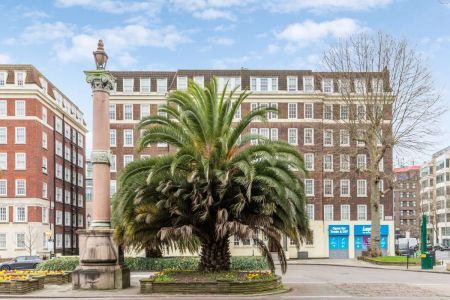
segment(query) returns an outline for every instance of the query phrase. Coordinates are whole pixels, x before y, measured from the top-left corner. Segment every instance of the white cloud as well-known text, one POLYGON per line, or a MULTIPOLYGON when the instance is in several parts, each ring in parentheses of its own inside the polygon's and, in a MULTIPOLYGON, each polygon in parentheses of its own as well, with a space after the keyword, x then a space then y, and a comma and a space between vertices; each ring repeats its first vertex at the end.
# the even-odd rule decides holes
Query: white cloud
POLYGON ((356 21, 352 19, 344 18, 343 19, 339 19, 317 23, 311 20, 307 20, 302 23, 294 23, 289 25, 283 30, 281 32, 275 33, 277 39, 282 42, 286 42, 285 50, 289 52, 295 51, 296 48, 302 48, 326 38, 342 38, 361 31, 367 30, 367 28, 363 27, 356 21))
POLYGON ((54 40, 58 40, 63 38, 67 38, 73 35, 73 26, 62 22, 55 22, 53 23, 36 23, 25 28, 24 32, 21 34, 19 38, 15 40, 16 43, 27 44, 39 44, 54 40))
POLYGON ((223 46, 230 46, 234 44, 236 42, 233 39, 225 37, 212 37, 207 40, 211 43, 212 43, 223 46))
POLYGON ((235 68, 239 68, 243 67, 244 64, 253 61, 260 60, 264 57, 255 53, 251 52, 250 54, 244 55, 240 57, 232 57, 216 59, 212 61, 213 68, 220 69, 235 68))
POLYGON ((131 51, 136 48, 143 47, 148 47, 165 48, 173 50, 180 44, 187 43, 191 41, 186 32, 178 31, 174 26, 170 26, 159 28, 149 28, 142 25, 126 25, 128 26, 108 29, 92 30, 92 32, 75 35, 68 41, 63 41, 56 46, 57 56, 60 61, 67 62, 87 59, 92 57, 92 50, 95 49, 98 39, 103 39, 105 43, 106 51, 111 54, 115 55, 119 58, 119 62, 131 62, 131 55, 124 55, 124 51, 131 51))
POLYGON ((266 3, 265 7, 271 11, 276 12, 285 13, 296 12, 304 10, 308 10, 317 12, 326 11, 346 10, 351 11, 356 11, 374 9, 374 8, 386 6, 392 3, 395 0, 277 0, 273 0, 266 3))
POLYGON ((100 11, 113 14, 119 14, 139 12, 144 12, 149 15, 154 15, 160 12, 163 2, 162 0, 133 1, 107 0, 96 1, 88 0, 56 0, 55 2, 56 6, 61 7, 73 7, 78 6, 82 7, 86 9, 100 11))
POLYGON ((216 9, 210 9, 212 8, 204 10, 193 12, 193 16, 197 18, 208 20, 220 19, 224 19, 232 21, 234 21, 237 19, 236 16, 229 12, 216 9))
POLYGON ((23 17, 28 18, 34 19, 45 18, 49 18, 50 16, 50 15, 43 11, 39 10, 28 10, 30 11, 26 11, 23 13, 23 17))
POLYGON ((8 64, 12 62, 12 60, 10 56, 6 54, 0 53, 0 64, 8 64))

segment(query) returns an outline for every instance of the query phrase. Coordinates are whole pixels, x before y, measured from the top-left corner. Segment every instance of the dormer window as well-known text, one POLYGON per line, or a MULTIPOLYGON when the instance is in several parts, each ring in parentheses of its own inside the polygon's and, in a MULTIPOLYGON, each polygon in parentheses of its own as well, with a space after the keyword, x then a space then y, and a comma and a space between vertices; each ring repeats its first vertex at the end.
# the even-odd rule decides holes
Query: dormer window
POLYGON ((45 93, 47 93, 48 85, 47 81, 45 79, 41 78, 40 77, 40 81, 42 88, 43 93, 47 94, 45 93))
POLYGON ((160 93, 165 93, 167 90, 167 78, 160 78, 158 79, 157 80, 157 92, 160 93))
POLYGON ((177 79, 177 89, 180 90, 187 90, 188 83, 188 79, 187 76, 178 76, 177 79))
POLYGON ((204 86, 204 76, 194 76, 193 79, 194 82, 198 84, 203 88, 204 86))
POLYGON ((140 92, 143 93, 150 93, 151 89, 150 78, 141 78, 140 81, 140 92))
POLYGON ((7 72, 0 72, 0 86, 4 86, 6 85, 7 77, 7 72))
POLYGON ((314 77, 312 76, 304 76, 303 79, 303 88, 304 92, 314 92, 314 77))
POLYGON ((15 84, 18 86, 24 86, 25 82, 25 72, 21 71, 17 72, 15 72, 15 84))
POLYGON ((322 84, 322 89, 324 93, 333 93, 333 80, 331 79, 323 79, 322 84))
POLYGON ((124 78, 123 81, 123 92, 126 93, 132 93, 133 91, 134 80, 131 78, 124 78))

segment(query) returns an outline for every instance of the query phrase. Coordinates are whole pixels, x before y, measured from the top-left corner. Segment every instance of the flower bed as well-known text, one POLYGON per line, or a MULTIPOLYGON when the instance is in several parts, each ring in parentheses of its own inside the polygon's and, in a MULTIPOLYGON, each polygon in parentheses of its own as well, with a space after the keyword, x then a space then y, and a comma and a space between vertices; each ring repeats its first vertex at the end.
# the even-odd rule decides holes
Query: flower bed
POLYGON ((51 271, 29 270, 14 270, 8 271, 2 270, 0 272, 0 276, 17 279, 40 278, 42 278, 42 284, 54 284, 59 285, 69 283, 71 282, 71 272, 59 271, 51 271))
POLYGON ((232 272, 210 273, 203 273, 192 271, 180 271, 168 270, 156 274, 149 278, 140 280, 140 292, 143 294, 158 293, 181 294, 256 294, 282 289, 281 277, 268 272, 232 272))
POLYGON ((32 277, 28 275, 1 274, 0 275, 0 294, 24 294, 29 293, 36 290, 43 289, 44 287, 44 276, 40 276, 32 277))

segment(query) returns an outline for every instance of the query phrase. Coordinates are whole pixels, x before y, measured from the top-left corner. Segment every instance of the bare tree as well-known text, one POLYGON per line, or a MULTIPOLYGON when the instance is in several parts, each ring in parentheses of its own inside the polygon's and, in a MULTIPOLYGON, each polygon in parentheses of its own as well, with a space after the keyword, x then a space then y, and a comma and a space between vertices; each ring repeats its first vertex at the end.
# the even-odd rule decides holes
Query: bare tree
POLYGON ((337 79, 337 84, 340 95, 341 107, 345 112, 344 117, 341 110, 341 126, 347 130, 349 137, 367 153, 367 165, 364 170, 359 170, 369 180, 371 223, 371 240, 367 256, 381 256, 380 243, 380 199, 388 193, 392 193, 393 177, 385 178, 389 186, 380 189, 380 181, 384 175, 380 171, 379 165, 385 155, 393 151, 406 151, 410 153, 423 150, 432 143, 429 137, 435 134, 439 117, 444 111, 439 105, 439 94, 435 91, 431 74, 420 55, 410 46, 406 40, 394 38, 386 34, 381 33, 374 35, 363 33, 343 39, 324 53, 324 63, 331 76, 337 79))
POLYGON ((25 234, 25 238, 24 243, 25 241, 25 247, 31 257, 32 253, 33 250, 36 246, 36 244, 38 236, 35 231, 35 230, 31 224, 28 224, 27 230, 25 234))

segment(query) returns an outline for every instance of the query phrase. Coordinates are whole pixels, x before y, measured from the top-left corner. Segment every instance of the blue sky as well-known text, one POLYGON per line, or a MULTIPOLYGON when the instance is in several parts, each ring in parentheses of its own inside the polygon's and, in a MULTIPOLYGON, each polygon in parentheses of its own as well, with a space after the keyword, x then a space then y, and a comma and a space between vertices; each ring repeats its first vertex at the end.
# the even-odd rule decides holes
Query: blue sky
MULTIPOLYGON (((415 45, 427 60, 435 78, 437 88, 441 91, 443 105, 448 106, 450 101, 450 0, 235 0, 105 0, 101 1, 83 0, 52 0, 32 1, 5 0, 0 2, 0 17, 2 21, 0 56, 0 63, 32 63, 84 110, 89 129, 92 122, 90 90, 81 71, 94 68, 92 52, 99 38, 104 39, 106 49, 110 57, 109 69, 118 70, 171 70, 193 68, 220 68, 307 69, 320 70, 321 53, 338 38, 362 31, 383 31, 399 37, 406 38, 415 45)), ((448 146, 450 139, 450 114, 442 119, 443 134, 433 151, 448 146)))

